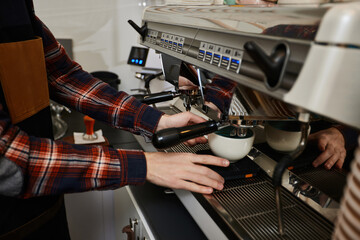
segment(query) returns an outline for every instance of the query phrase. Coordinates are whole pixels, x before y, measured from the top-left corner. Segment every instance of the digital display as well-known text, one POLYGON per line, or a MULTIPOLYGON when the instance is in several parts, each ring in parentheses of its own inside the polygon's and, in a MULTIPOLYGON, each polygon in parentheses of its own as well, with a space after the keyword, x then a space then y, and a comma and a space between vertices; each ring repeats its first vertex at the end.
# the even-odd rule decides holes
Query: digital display
POLYGON ((144 66, 145 66, 148 54, 149 49, 148 48, 136 47, 132 47, 129 56, 128 61, 127 63, 131 65, 144 66))

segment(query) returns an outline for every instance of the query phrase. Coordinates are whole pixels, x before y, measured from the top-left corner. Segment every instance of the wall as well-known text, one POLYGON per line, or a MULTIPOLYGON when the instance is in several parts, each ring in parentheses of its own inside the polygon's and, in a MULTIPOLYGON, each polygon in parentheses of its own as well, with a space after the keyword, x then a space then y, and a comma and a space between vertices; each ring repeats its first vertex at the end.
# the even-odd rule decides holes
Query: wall
MULTIPOLYGON (((141 23, 141 18, 144 7, 153 4, 159 4, 161 1, 138 0, 34 0, 36 13, 51 30, 57 38, 69 38, 73 40, 73 47, 74 59, 82 65, 84 69, 88 71, 107 70, 117 73, 122 81, 119 89, 129 92, 131 88, 143 88, 143 83, 134 77, 134 73, 141 68, 126 65, 131 46, 140 46, 137 42, 138 34, 130 26, 126 21, 130 19, 139 24, 141 23)), ((106 191, 104 192, 92 192, 66 195, 66 203, 69 226, 71 235, 73 240, 81 239, 94 240, 104 239, 108 240, 115 239, 114 227, 113 198, 113 191, 106 191)), ((159 63, 156 55, 152 52, 149 57, 147 66, 152 67, 158 67, 159 63)))
MULTIPOLYGON (((127 59, 130 52, 131 46, 140 46, 138 43, 138 33, 126 22, 130 19, 139 24, 141 23, 141 18, 143 10, 147 6, 160 3, 162 1, 154 0, 63 0, 59 1, 53 0, 34 0, 36 13, 46 24, 51 30, 57 38, 69 38, 73 39, 74 53, 75 60, 81 64, 86 71, 108 70, 117 73, 122 81, 121 89, 130 93, 130 89, 142 87, 144 83, 134 77, 134 72, 141 69, 138 67, 127 65, 127 59)), ((147 66, 154 67, 159 65, 159 61, 152 51, 149 57, 147 66)))

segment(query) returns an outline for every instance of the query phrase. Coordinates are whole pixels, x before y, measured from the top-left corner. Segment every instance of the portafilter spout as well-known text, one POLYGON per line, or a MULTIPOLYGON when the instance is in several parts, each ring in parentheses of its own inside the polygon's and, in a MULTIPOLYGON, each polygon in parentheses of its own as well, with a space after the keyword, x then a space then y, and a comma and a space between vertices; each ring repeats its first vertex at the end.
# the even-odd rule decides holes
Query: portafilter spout
POLYGON ((299 113, 298 119, 301 123, 301 138, 300 142, 298 146, 294 151, 289 154, 284 156, 275 167, 273 175, 273 182, 275 193, 275 197, 277 213, 278 223, 278 231, 280 236, 283 236, 285 233, 285 229, 283 217, 282 198, 281 190, 282 184, 282 177, 285 170, 291 165, 292 161, 298 157, 304 150, 306 146, 308 135, 310 113, 299 113))

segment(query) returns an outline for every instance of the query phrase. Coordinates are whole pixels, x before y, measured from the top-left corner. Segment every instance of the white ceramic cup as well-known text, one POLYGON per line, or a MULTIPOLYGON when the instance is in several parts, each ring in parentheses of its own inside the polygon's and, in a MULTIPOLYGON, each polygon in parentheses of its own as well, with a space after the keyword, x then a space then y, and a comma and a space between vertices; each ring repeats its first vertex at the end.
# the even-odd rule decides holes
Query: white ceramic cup
MULTIPOLYGON (((298 124, 299 126, 294 127, 294 124, 290 123, 282 123, 279 124, 275 123, 266 123, 265 126, 265 136, 266 140, 270 147, 274 149, 275 150, 282 152, 291 152, 295 150, 298 146, 300 142, 301 138, 300 124, 298 124), (289 124, 293 126, 288 127, 285 125, 289 124)), ((310 129, 309 127, 309 131, 310 133, 310 129)))
MULTIPOLYGON (((227 159, 232 163, 236 162, 240 160, 246 156, 250 151, 253 145, 254 140, 255 136, 254 132, 250 129, 248 129, 248 133, 246 137, 232 137, 228 134, 223 134, 222 130, 216 132, 208 135, 208 141, 211 151, 216 155, 223 158, 227 159)), ((227 128, 232 128, 231 126, 227 128)))

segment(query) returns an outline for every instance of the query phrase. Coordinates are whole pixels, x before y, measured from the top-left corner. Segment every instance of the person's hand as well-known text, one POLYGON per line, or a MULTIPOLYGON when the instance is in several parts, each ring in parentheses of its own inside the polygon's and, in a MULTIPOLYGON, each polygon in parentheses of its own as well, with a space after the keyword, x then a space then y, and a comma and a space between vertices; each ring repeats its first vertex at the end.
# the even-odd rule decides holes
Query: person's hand
POLYGON ((181 90, 191 90, 196 89, 199 87, 196 85, 188 79, 182 76, 179 76, 179 83, 178 83, 180 91, 181 90))
MULTIPOLYGON (((199 123, 207 121, 205 119, 199 116, 189 112, 183 112, 178 114, 172 115, 163 115, 160 119, 158 126, 156 130, 157 131, 168 128, 176 128, 199 123)), ((203 137, 198 137, 184 142, 186 145, 191 146, 202 143, 206 143, 207 141, 206 137, 201 136, 203 137)))
POLYGON ((324 163, 325 169, 331 169, 334 165, 338 168, 342 168, 346 155, 345 142, 344 138, 341 132, 337 129, 332 127, 315 133, 310 135, 308 139, 309 143, 316 143, 319 149, 322 153, 313 161, 313 166, 316 167, 324 163))
POLYGON ((219 174, 205 166, 202 164, 220 166, 225 167, 229 166, 229 161, 225 159, 209 155, 198 155, 190 153, 171 153, 155 152, 153 153, 145 153, 147 165, 147 172, 146 179, 154 184, 175 189, 182 189, 205 194, 209 194, 213 192, 213 189, 221 190, 223 189, 224 179, 219 174))

